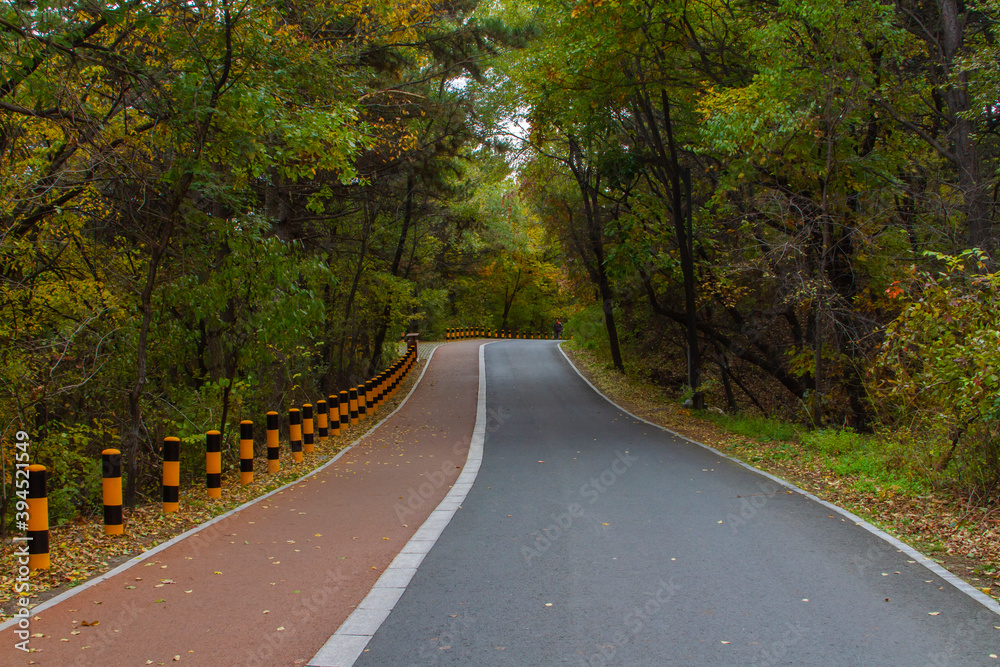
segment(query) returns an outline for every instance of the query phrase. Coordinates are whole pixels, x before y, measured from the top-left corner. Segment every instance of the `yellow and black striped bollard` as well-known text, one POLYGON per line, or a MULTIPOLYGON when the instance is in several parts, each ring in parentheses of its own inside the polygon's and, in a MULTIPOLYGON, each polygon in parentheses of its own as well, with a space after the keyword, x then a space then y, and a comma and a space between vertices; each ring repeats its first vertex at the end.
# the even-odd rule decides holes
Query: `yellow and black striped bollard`
POLYGON ((326 401, 321 399, 317 401, 316 410, 316 417, 319 442, 326 442, 329 438, 329 422, 328 405, 326 401))
POLYGON ((373 416, 376 411, 376 407, 374 404, 374 379, 365 381, 364 386, 366 410, 368 414, 373 416))
POLYGON ((274 411, 269 411, 266 415, 266 434, 268 473, 277 473, 280 469, 279 414, 274 411))
POLYGON ((339 436, 341 432, 340 426, 339 397, 335 394, 331 394, 328 401, 329 411, 329 418, 331 434, 333 436, 339 436))
POLYGON ((373 392, 373 400, 376 410, 380 407, 383 400, 382 393, 385 372, 381 372, 376 377, 374 381, 373 392))
POLYGON ((114 448, 102 450, 102 478, 103 512, 105 531, 105 535, 123 535, 122 487, 121 470, 121 451, 114 448))
POLYGON ((33 464, 28 466, 28 488, 27 493, 28 517, 26 535, 28 542, 28 566, 30 570, 49 569, 50 565, 49 544, 49 523, 46 484, 46 467, 41 465, 33 464))
POLYGON ((303 460, 302 445, 302 415, 300 410, 296 408, 289 409, 289 441, 294 463, 301 463, 303 460))
POLYGON ((339 392, 339 411, 340 429, 341 433, 346 433, 349 429, 351 424, 350 420, 349 393, 346 389, 339 392))
POLYGON ((308 403, 303 405, 302 412, 303 423, 302 425, 303 453, 313 453, 315 440, 314 437, 314 428, 313 405, 308 403))
POLYGON ((349 390, 349 407, 350 425, 354 426, 358 424, 358 411, 357 388, 352 386, 349 390))
POLYGON ((179 512, 180 443, 178 437, 165 437, 163 443, 162 508, 163 513, 179 512))
POLYGON ((249 420, 244 420, 240 422, 240 485, 247 485, 253 482, 254 449, 253 434, 253 422, 249 420))
POLYGON ((357 386, 358 400, 358 411, 359 421, 364 420, 367 416, 367 406, 365 396, 365 386, 363 384, 357 386))
POLYGON ((210 498, 221 498, 221 433, 216 430, 209 430, 206 435, 206 482, 207 496, 210 498))

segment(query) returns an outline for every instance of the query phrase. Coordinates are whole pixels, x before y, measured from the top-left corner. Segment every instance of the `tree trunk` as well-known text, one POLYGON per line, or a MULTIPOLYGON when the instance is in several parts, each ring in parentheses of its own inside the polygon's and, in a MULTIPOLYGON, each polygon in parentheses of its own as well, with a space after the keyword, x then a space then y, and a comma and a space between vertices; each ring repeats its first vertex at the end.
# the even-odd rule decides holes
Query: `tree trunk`
MULTIPOLYGON (((399 275, 402 257, 409 229, 412 222, 414 206, 414 191, 415 183, 414 174, 412 166, 407 174, 406 195, 404 203, 404 211, 401 229, 391 267, 391 274, 395 277, 399 275)), ((380 369, 384 343, 388 332, 391 315, 391 300, 384 308, 379 326, 376 333, 373 345, 373 351, 368 370, 369 376, 374 376, 380 369)))
POLYGON ((152 297, 159 265, 171 239, 173 227, 173 213, 171 212, 161 232, 160 239, 153 248, 148 265, 146 280, 141 296, 141 305, 142 317, 138 339, 136 345, 136 372, 135 379, 128 395, 129 423, 123 441, 123 445, 126 461, 126 484, 124 502, 127 507, 134 507, 137 499, 138 479, 138 451, 142 427, 141 398, 147 375, 147 344, 153 314, 152 305, 152 297))
POLYGON ((963 71, 955 73, 957 61, 961 58, 964 41, 964 24, 968 18, 966 9, 960 9, 958 0, 939 0, 942 33, 941 46, 943 51, 945 75, 951 79, 945 90, 945 98, 952 117, 953 126, 949 134, 958 172, 959 185, 962 192, 968 228, 968 242, 971 247, 979 247, 991 253, 996 245, 992 228, 988 189, 982 178, 980 162, 974 138, 976 128, 975 121, 964 116, 970 111, 967 74, 963 71))

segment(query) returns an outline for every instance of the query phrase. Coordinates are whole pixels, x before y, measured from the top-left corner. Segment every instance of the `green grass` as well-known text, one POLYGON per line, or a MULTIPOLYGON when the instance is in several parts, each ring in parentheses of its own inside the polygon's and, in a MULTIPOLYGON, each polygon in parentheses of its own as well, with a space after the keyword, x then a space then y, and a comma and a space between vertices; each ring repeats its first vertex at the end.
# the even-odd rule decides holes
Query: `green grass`
POLYGON ((797 442, 799 435, 798 428, 789 423, 761 417, 733 415, 705 412, 702 417, 731 432, 740 435, 765 443, 778 441, 797 442))
POLYGON ((836 476, 849 479, 856 491, 871 493, 887 490, 914 495, 928 494, 933 485, 916 470, 900 464, 901 457, 892 444, 874 436, 859 434, 850 429, 827 429, 808 431, 797 425, 768 418, 711 413, 705 412, 701 416, 730 432, 768 446, 749 452, 746 458, 752 463, 800 460, 804 463, 818 459, 827 465, 836 476))

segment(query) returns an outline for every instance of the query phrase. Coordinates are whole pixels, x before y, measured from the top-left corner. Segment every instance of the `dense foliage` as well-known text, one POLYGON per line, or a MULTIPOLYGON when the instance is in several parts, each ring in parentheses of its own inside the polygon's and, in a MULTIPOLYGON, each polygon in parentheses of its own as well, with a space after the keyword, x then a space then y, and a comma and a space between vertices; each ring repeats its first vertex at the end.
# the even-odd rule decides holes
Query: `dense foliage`
POLYGON ((382 2, 231 0, 39 0, 8 3, 0 11, 0 433, 7 503, 14 432, 29 429, 35 459, 53 468, 57 516, 94 505, 99 482, 93 462, 101 448, 119 445, 126 455, 129 501, 157 488, 158 442, 175 434, 193 449, 206 429, 219 428, 232 448, 235 423, 351 385, 375 373, 404 328, 439 338, 446 327, 468 325, 548 331, 554 317, 575 314, 569 330, 605 347, 611 363, 720 407, 890 434, 928 467, 996 495, 1000 417, 995 296, 1000 147, 997 140, 997 0, 778 0, 646 0, 382 2))
POLYGON ((1000 334, 992 311, 1000 157, 997 132, 996 2, 836 0, 592 0, 568 3, 539 0, 534 17, 542 37, 504 60, 490 82, 526 121, 531 152, 522 160, 521 187, 563 252, 579 293, 597 302, 577 318, 577 328, 587 330, 601 313, 606 350, 614 366, 638 368, 663 384, 686 388, 696 407, 703 397, 728 411, 751 410, 784 416, 816 426, 838 425, 905 436, 937 470, 978 471, 972 485, 995 494, 1000 464, 995 443, 1000 421, 994 347, 1000 334), (961 260, 974 247, 982 260, 961 260), (971 274, 959 281, 955 263, 971 274), (947 277, 934 278, 944 261, 947 277))
POLYGON ((235 423, 317 398, 372 377, 406 328, 435 333, 457 324, 522 325, 541 318, 544 302, 521 308, 530 290, 551 290, 549 270, 528 228, 519 230, 502 211, 480 216, 472 194, 492 187, 499 205, 508 169, 484 143, 475 100, 461 83, 480 75, 483 58, 525 37, 492 19, 478 19, 474 1, 349 3, 338 1, 213 0, 124 2, 40 0, 5 4, 0 11, 0 415, 5 491, 0 514, 6 514, 11 493, 14 433, 23 428, 32 435, 32 459, 51 467, 54 521, 99 503, 97 455, 106 446, 120 447, 125 455, 128 501, 158 489, 158 449, 164 435, 178 436, 195 452, 206 429, 221 429, 233 456, 235 423), (454 282, 492 272, 499 283, 518 273, 518 261, 525 265, 505 303, 484 287, 466 290, 483 294, 471 309, 454 282), (480 256, 483 247, 525 246, 525 252, 480 256))

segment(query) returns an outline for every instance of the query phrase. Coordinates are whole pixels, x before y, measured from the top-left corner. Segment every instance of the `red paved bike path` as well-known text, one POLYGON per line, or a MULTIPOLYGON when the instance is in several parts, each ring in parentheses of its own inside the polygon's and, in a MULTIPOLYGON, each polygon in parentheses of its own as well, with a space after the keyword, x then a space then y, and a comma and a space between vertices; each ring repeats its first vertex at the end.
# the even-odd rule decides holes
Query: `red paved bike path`
POLYGON ((465 464, 477 412, 479 341, 461 341, 438 347, 414 392, 397 413, 334 462, 311 477, 231 515, 122 572, 38 613, 31 626, 33 653, 18 651, 13 629, 4 629, 0 652, 0 665, 81 665, 305 665, 360 602, 384 570, 445 495, 465 464))

